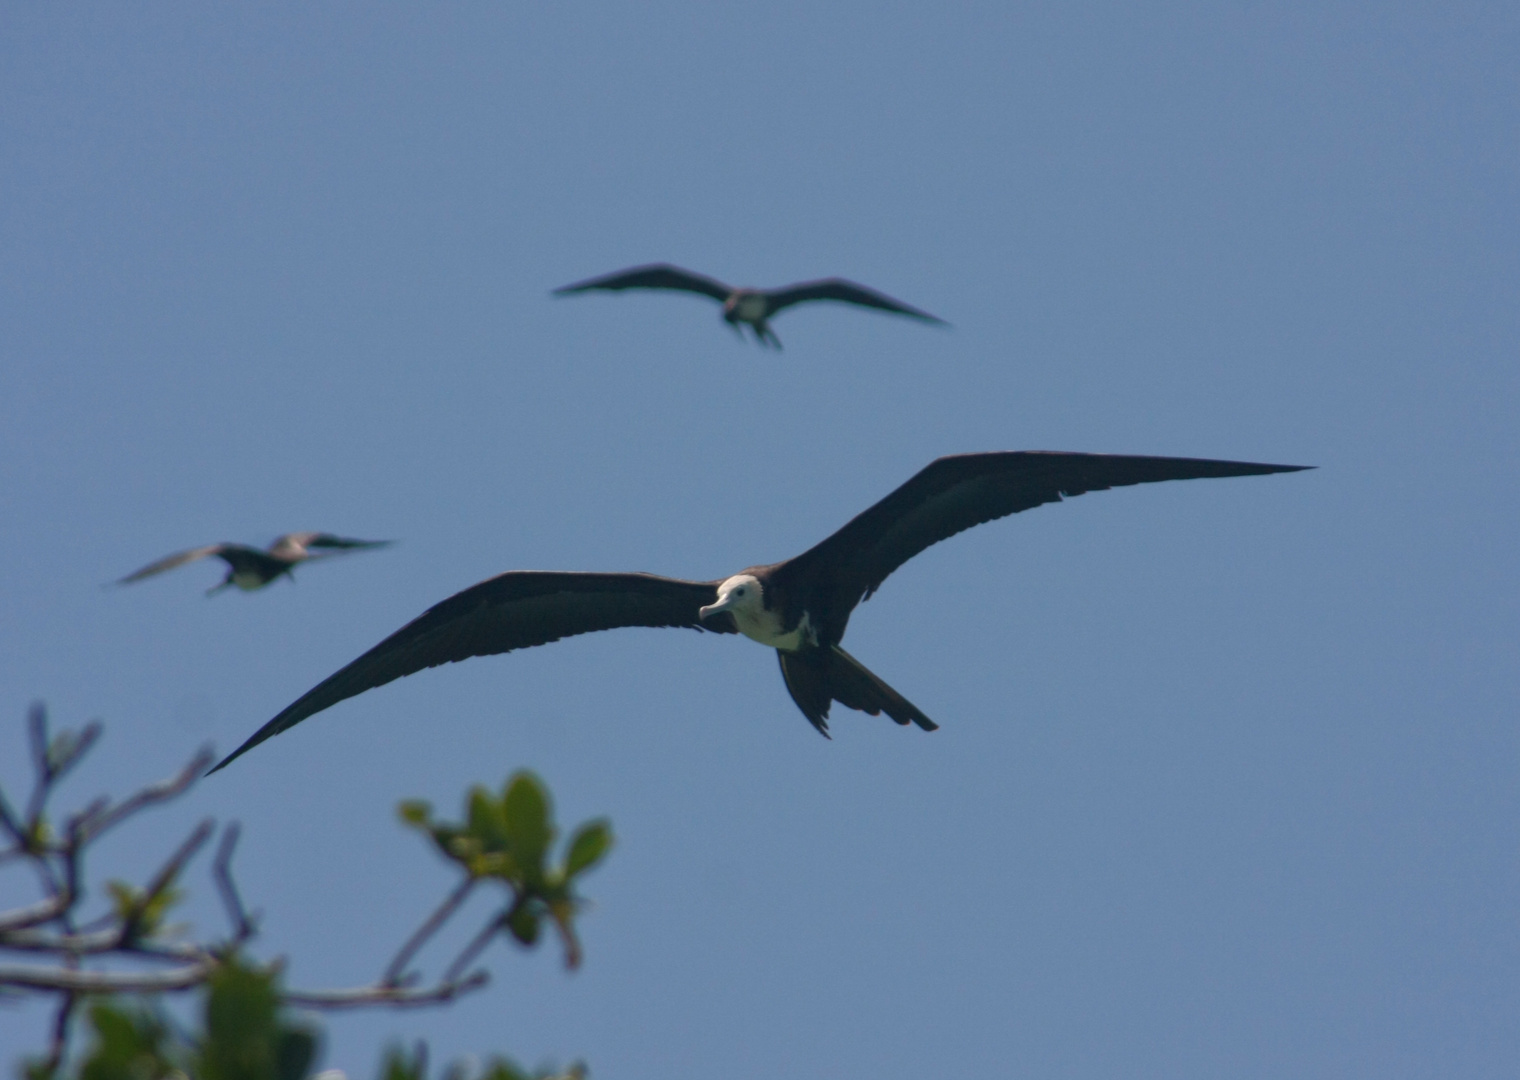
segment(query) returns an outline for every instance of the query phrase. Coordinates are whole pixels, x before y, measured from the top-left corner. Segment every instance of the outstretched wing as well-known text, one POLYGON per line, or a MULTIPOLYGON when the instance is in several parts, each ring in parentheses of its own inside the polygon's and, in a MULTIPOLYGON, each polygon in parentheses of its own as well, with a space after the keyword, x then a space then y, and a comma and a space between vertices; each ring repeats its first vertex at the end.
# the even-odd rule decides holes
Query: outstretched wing
POLYGON ((733 288, 710 278, 667 263, 638 266, 564 286, 552 291, 556 296, 595 290, 616 291, 627 289, 660 289, 693 292, 711 297, 721 303, 733 292, 733 288))
POLYGON ((394 541, 387 540, 373 541, 347 538, 324 532, 299 532, 280 536, 268 548, 269 555, 279 559, 297 562, 327 558, 357 550, 377 548, 391 545, 394 541))
POLYGON ((345 550, 384 547, 395 542, 390 540, 371 541, 341 537, 334 534, 322 532, 300 532, 280 536, 271 546, 271 550, 288 544, 304 548, 337 549, 345 550))
POLYGON ((1170 480, 1229 477, 1298 471, 1310 467, 1212 460, 1051 452, 1004 452, 941 457, 817 546, 777 568, 779 574, 804 578, 827 592, 829 603, 825 618, 842 619, 904 562, 936 543, 976 525, 1071 496, 1116 487, 1170 480))
POLYGON ((236 549, 248 550, 239 545, 222 543, 209 545, 183 551, 167 556, 140 569, 118 580, 117 584, 129 584, 164 572, 203 558, 214 556, 221 556, 236 549))
POLYGON ((717 601, 717 582, 693 582, 639 573, 610 574, 541 572, 509 572, 479 583, 439 603, 298 699, 265 725, 211 771, 217 771, 264 740, 341 701, 429 667, 539 645, 578 634, 629 626, 683 627, 727 633, 736 632, 730 616, 700 621, 699 608, 717 601))
POLYGON ((772 314, 792 305, 809 301, 828 300, 846 302, 896 313, 933 323, 947 325, 944 320, 861 285, 838 277, 806 282, 766 292, 772 314))

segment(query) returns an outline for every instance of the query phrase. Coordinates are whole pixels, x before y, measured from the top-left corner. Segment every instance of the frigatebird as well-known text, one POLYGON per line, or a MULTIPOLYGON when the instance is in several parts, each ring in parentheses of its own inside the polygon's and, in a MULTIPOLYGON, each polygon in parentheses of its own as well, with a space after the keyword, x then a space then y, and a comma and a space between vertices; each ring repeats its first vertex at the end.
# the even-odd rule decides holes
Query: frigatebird
POLYGON ((899 566, 931 545, 981 523, 1086 492, 1159 481, 1293 472, 1309 467, 1197 459, 1048 452, 998 452, 939 457, 889 495, 810 550, 780 563, 750 567, 725 579, 701 582, 637 573, 508 572, 483 581, 439 603, 309 691, 269 721, 211 771, 219 770, 258 744, 341 701, 425 668, 544 644, 573 635, 628 626, 673 627, 742 634, 777 651, 786 687, 803 715, 827 738, 831 702, 930 731, 938 725, 839 646, 851 612, 899 566))
POLYGON ((711 297, 723 305, 722 317, 742 339, 741 323, 749 325, 759 344, 780 349, 782 344, 768 324, 769 318, 787 307, 804 302, 824 300, 846 302, 899 314, 927 322, 946 325, 943 320, 861 285, 839 278, 820 279, 769 290, 730 286, 709 277, 664 263, 638 266, 553 289, 553 295, 564 295, 596 290, 657 289, 692 292, 711 297))
POLYGON ((203 558, 216 557, 227 563, 228 570, 224 580, 206 591, 208 596, 233 586, 245 591, 252 591, 265 587, 284 574, 294 580, 292 570, 298 564, 360 549, 376 548, 392 544, 390 540, 374 541, 350 539, 323 532, 300 532, 279 536, 266 550, 235 543, 212 544, 175 553, 148 565, 119 580, 116 584, 129 584, 203 558))

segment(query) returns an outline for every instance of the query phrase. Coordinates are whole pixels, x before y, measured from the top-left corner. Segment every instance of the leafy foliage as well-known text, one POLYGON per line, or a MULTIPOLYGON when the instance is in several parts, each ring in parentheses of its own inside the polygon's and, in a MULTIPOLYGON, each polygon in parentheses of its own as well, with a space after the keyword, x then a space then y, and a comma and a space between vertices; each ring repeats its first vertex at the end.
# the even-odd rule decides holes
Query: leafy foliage
MULTIPOLYGON (((311 1028, 289 1021, 282 1015, 275 971, 253 967, 233 958, 223 965, 207 983, 203 1004, 203 1032, 195 1037, 179 1034, 151 998, 97 1000, 87 1012, 94 1039, 76 1070, 77 1080, 166 1080, 190 1076, 202 1080, 303 1080, 311 1071, 318 1050, 318 1036, 311 1028)), ((48 1073, 35 1066, 30 1073, 32 1080, 42 1080, 48 1073)))
POLYGON ((173 1054, 168 1027, 156 1011, 121 1007, 108 1002, 98 1002, 90 1009, 89 1020, 95 1034, 95 1043, 79 1070, 80 1080, 116 1080, 129 1077, 135 1080, 160 1080, 174 1075, 179 1070, 171 1059, 173 1054))
POLYGON ((610 823, 600 818, 582 825, 569 841, 564 858, 557 866, 549 863, 556 832, 547 788, 532 772, 520 771, 511 776, 498 797, 482 786, 472 787, 465 800, 465 822, 434 822, 430 805, 420 801, 404 801, 397 808, 402 821, 428 834, 442 855, 462 867, 472 880, 497 880, 511 890, 512 900, 500 917, 500 926, 524 946, 536 943, 545 917, 554 923, 565 945, 567 966, 576 967, 582 958, 572 919, 582 902, 575 891, 576 880, 604 857, 614 843, 610 823))
MULTIPOLYGON (((486 985, 490 975, 473 963, 503 933, 531 947, 547 918, 563 938, 568 967, 581 960, 573 919, 584 903, 574 889, 580 876, 600 862, 612 846, 612 828, 603 818, 581 825, 555 860, 556 831, 548 791, 535 775, 523 771, 510 777, 498 796, 481 786, 469 790, 463 823, 435 822, 426 802, 401 803, 402 821, 425 832, 462 876, 451 892, 401 947, 377 981, 347 989, 293 990, 279 986, 276 966, 259 966, 245 951, 258 932, 233 880, 232 860, 239 832, 236 822, 223 826, 211 873, 231 924, 228 935, 201 940, 166 919, 185 894, 179 883, 188 865, 218 832, 214 820, 202 820, 142 885, 122 880, 106 881, 107 913, 85 922, 79 907, 89 893, 84 872, 87 851, 119 823, 184 794, 214 758, 206 747, 176 774, 119 800, 100 798, 50 824, 46 808, 59 782, 101 737, 100 723, 53 735, 40 704, 28 717, 34 782, 30 797, 14 806, 0 790, 0 874, 25 867, 42 893, 40 900, 0 911, 0 960, 11 952, 49 958, 48 965, 0 966, 0 994, 48 996, 56 1003, 48 1054, 19 1064, 24 1080, 302 1080, 314 1071, 319 1045, 318 1029, 289 1018, 289 1006, 317 1009, 441 1004, 486 985), (475 892, 493 882, 506 887, 509 896, 429 986, 411 963, 475 892), (160 1006, 164 994, 189 990, 200 995, 201 1019, 198 1032, 186 1033, 160 1006), (74 1034, 89 1045, 80 1053, 74 1034)), ((453 1064, 443 1071, 439 1080, 580 1080, 585 1066, 527 1072, 505 1058, 491 1058, 484 1066, 453 1064)), ((412 1055, 392 1050, 381 1064, 383 1080, 426 1080, 426 1054, 421 1048, 412 1055)))
POLYGON ((113 880, 106 883, 106 891, 110 894, 115 916, 123 928, 123 943, 133 943, 142 938, 152 938, 166 931, 164 920, 171 908, 184 899, 185 891, 167 883, 152 893, 127 882, 113 880))
POLYGON ((274 973, 234 963, 225 964, 210 980, 205 1009, 205 1035, 199 1048, 196 1075, 204 1080, 303 1080, 317 1055, 317 1036, 311 1029, 286 1023, 280 1016, 280 999, 274 973))
MULTIPOLYGON (((471 1070, 464 1062, 454 1062, 443 1071, 440 1080, 582 1080, 588 1074, 584 1063, 577 1061, 564 1070, 546 1066, 531 1072, 502 1057, 493 1057, 479 1067, 471 1070)), ((427 1053, 425 1044, 419 1043, 410 1054, 398 1046, 388 1050, 381 1067, 380 1080, 427 1080, 427 1053)))

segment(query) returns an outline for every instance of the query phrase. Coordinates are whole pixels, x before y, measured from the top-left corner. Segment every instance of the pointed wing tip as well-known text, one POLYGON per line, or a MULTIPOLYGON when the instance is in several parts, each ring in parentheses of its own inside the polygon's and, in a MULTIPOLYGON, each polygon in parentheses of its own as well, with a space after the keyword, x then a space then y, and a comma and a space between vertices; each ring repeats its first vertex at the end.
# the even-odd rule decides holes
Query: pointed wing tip
POLYGON ((208 776, 220 771, 271 736, 265 735, 262 730, 247 740, 235 750, 222 759, 203 775, 208 776))
POLYGON ((234 761, 263 742, 283 732, 294 724, 285 724, 277 727, 278 717, 264 725, 235 750, 220 761, 204 774, 208 776, 225 768, 234 761))

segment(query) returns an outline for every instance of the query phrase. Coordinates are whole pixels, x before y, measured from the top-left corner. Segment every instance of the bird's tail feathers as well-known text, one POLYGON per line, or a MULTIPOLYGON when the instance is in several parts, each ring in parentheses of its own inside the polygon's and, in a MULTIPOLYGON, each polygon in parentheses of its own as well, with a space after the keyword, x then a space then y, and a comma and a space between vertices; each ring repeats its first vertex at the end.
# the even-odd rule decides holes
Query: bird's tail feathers
POLYGON ((778 651, 781 669, 788 689, 798 707, 819 732, 828 737, 827 720, 832 701, 837 701, 847 707, 873 715, 885 714, 900 725, 916 724, 925 731, 936 730, 938 726, 919 709, 840 647, 835 645, 827 649, 810 649, 793 653, 778 651))
POLYGON ((830 666, 831 690, 834 699, 850 708, 874 715, 884 713, 900 725, 916 724, 925 731, 936 730, 938 726, 919 709, 836 644, 832 648, 832 662, 830 666))

